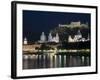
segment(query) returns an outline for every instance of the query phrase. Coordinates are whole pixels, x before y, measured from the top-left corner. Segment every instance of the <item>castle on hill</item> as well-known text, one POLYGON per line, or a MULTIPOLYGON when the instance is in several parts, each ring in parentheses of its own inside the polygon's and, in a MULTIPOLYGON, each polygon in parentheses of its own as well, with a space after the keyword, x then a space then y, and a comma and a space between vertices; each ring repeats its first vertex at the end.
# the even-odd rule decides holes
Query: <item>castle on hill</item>
POLYGON ((83 24, 79 21, 75 22, 71 22, 70 24, 60 24, 57 26, 62 27, 72 28, 79 27, 77 28, 83 27, 88 28, 88 23, 84 24, 83 24))
MULTIPOLYGON (((59 43, 60 41, 61 36, 60 38, 58 33, 56 33, 54 37, 51 32, 48 34, 48 35, 47 37, 43 31, 40 36, 40 40, 36 41, 39 43, 43 43, 52 42, 59 43)), ((77 34, 74 35, 74 38, 72 38, 70 34, 68 37, 68 42, 82 42, 89 41, 90 40, 89 33, 87 39, 82 37, 82 35, 79 29, 77 33, 77 34)), ((86 23, 87 24, 83 24, 79 21, 77 22, 72 22, 69 24, 59 24, 58 27, 68 27, 72 28, 76 27, 80 27, 85 26, 83 27, 88 28, 88 24, 86 23)), ((28 44, 28 41, 26 37, 25 36, 23 44, 28 44)))

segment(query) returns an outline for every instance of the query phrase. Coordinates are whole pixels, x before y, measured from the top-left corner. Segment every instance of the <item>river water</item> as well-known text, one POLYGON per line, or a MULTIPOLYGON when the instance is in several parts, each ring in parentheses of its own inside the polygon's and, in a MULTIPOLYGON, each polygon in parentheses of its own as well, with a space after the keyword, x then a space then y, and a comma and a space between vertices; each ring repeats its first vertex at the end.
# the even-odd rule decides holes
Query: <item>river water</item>
POLYGON ((44 54, 38 55, 34 54, 30 55, 26 54, 28 55, 23 55, 23 69, 33 69, 48 68, 56 68, 69 67, 73 67, 86 66, 90 66, 90 56, 77 56, 73 55, 75 56, 69 55, 50 55, 44 54))

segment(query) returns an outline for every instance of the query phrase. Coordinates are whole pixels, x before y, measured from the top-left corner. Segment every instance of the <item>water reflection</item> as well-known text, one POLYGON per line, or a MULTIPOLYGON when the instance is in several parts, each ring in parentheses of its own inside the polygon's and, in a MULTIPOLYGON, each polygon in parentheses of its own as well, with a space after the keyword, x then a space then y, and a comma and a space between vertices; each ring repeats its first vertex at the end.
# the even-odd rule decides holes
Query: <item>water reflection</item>
POLYGON ((90 66, 90 56, 83 56, 69 55, 50 55, 44 54, 38 55, 34 54, 30 55, 26 54, 28 55, 23 55, 23 69, 32 69, 47 68, 52 68, 67 67, 71 67, 86 66, 90 66))

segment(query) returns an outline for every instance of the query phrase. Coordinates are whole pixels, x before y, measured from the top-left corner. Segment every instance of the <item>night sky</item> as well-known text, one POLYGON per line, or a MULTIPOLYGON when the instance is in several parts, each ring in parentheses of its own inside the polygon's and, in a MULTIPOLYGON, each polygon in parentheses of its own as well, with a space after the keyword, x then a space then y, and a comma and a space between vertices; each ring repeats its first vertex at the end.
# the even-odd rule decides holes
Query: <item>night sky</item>
POLYGON ((39 38, 42 32, 45 32, 46 34, 47 35, 50 31, 51 30, 55 28, 56 27, 58 27, 58 24, 70 24, 70 22, 75 21, 80 21, 82 23, 88 23, 90 26, 90 16, 91 18, 90 14, 80 13, 75 13, 59 12, 53 12, 39 11, 35 11, 23 10, 23 38, 26 37, 27 37, 29 41, 34 41, 39 40, 39 38))

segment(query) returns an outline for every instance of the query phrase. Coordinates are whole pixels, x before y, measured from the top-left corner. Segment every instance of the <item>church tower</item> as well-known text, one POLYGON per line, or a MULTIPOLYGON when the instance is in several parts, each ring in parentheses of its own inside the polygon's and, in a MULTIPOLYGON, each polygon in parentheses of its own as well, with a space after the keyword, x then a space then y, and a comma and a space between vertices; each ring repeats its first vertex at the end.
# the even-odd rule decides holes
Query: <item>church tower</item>
POLYGON ((82 35, 79 29, 76 36, 75 34, 75 40, 81 39, 82 37, 82 35))
POLYGON ((51 42, 52 40, 52 38, 51 31, 48 36, 48 42, 51 42))
POLYGON ((23 43, 25 44, 28 44, 27 38, 25 36, 24 41, 23 43))
POLYGON ((56 41, 58 44, 59 40, 59 36, 57 32, 56 34, 56 41))
POLYGON ((81 38, 82 38, 82 34, 81 33, 79 29, 77 35, 78 39, 81 38))
POLYGON ((46 41, 46 37, 44 33, 43 31, 40 37, 40 41, 45 42, 46 41))

